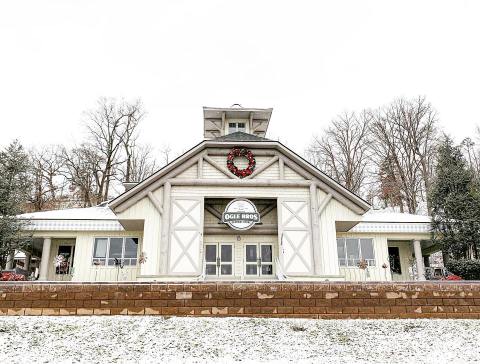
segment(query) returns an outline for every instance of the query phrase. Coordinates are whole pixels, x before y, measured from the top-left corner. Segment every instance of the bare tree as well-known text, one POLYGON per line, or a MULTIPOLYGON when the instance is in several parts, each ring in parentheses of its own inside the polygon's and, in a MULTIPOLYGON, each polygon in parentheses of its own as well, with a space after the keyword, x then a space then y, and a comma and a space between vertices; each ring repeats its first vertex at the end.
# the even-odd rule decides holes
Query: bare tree
POLYGON ((369 167, 371 164, 371 149, 370 151, 371 138, 369 126, 371 119, 371 113, 363 110, 361 113, 345 112, 332 121, 330 126, 325 130, 322 137, 315 137, 307 151, 307 155, 311 162, 340 183, 345 187, 355 193, 361 193, 369 174, 369 167))
POLYGON ((147 145, 137 145, 129 151, 128 162, 124 164, 124 168, 121 169, 120 174, 120 178, 121 182, 139 182, 143 180, 155 172, 159 167, 153 155, 153 150, 151 146, 147 145))
POLYGON ((62 152, 62 158, 64 166, 63 174, 69 183, 70 192, 74 200, 74 205, 78 205, 82 207, 94 206, 100 202, 99 198, 101 195, 100 191, 101 167, 103 163, 102 157, 88 144, 83 144, 70 150, 64 148, 62 152))
POLYGON ((98 102, 97 108, 86 113, 86 125, 88 129, 92 147, 96 155, 101 157, 96 167, 96 171, 97 194, 96 198, 97 202, 108 200, 112 181, 116 178, 120 165, 127 162, 127 174, 130 175, 132 152, 137 137, 135 131, 144 115, 143 107, 139 99, 133 103, 128 103, 124 101, 118 102, 114 99, 101 98, 98 102), (126 156, 122 156, 122 146, 126 156))
POLYGON ((387 106, 372 113, 373 119, 371 129, 375 142, 371 145, 374 149, 378 166, 383 165, 387 162, 390 168, 389 177, 401 193, 401 203, 401 207, 405 206, 410 213, 418 212, 420 202, 426 203, 427 211, 431 211, 427 195, 430 190, 433 171, 435 150, 438 139, 438 134, 436 126, 437 115, 431 104, 423 96, 412 100, 398 99, 387 106))
POLYGON ((170 162, 170 159, 172 151, 171 147, 167 144, 164 144, 160 149, 163 161, 163 164, 166 165, 170 162))
POLYGON ((46 146, 38 150, 32 150, 30 153, 30 173, 32 177, 32 191, 29 203, 29 209, 33 211, 41 211, 47 209, 55 209, 60 207, 65 198, 65 190, 67 183, 66 179, 61 172, 63 167, 62 158, 62 149, 58 146, 46 146))

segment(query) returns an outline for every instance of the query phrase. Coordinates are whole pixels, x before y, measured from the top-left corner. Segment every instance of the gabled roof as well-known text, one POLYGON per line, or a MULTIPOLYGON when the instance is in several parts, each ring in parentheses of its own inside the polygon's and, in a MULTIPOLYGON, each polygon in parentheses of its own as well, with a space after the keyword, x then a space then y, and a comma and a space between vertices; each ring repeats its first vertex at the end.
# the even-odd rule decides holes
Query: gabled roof
MULTIPOLYGON (((357 213, 362 214, 370 209, 370 204, 355 194, 348 190, 300 156, 278 141, 264 140, 257 140, 253 141, 242 141, 242 146, 262 149, 274 149, 278 151, 298 167, 306 172, 308 179, 316 179, 323 185, 325 190, 332 193, 333 197, 346 204, 357 213)), ((134 196, 138 195, 136 199, 148 195, 148 189, 151 185, 158 186, 161 181, 168 177, 171 172, 178 167, 183 166, 192 158, 208 147, 225 147, 230 148, 238 145, 239 141, 219 140, 206 140, 198 144, 174 160, 170 163, 129 190, 120 195, 110 202, 109 206, 114 209, 134 196)), ((250 180, 247 182, 252 182, 255 180, 250 180)), ((239 180, 239 184, 243 183, 239 180)))
POLYGON ((255 142, 270 141, 269 139, 265 138, 239 131, 233 133, 218 137, 213 140, 221 142, 223 141, 232 142, 243 142, 250 141, 255 142))

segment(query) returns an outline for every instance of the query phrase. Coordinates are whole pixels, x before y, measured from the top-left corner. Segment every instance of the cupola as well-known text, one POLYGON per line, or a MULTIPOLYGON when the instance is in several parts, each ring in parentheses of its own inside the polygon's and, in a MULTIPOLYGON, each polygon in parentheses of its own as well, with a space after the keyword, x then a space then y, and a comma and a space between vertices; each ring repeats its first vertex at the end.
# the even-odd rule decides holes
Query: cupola
POLYGON ((203 107, 204 121, 204 139, 213 139, 237 132, 241 132, 261 137, 265 137, 273 109, 271 108, 266 109, 250 108, 245 108, 238 104, 235 104, 228 108, 203 107))

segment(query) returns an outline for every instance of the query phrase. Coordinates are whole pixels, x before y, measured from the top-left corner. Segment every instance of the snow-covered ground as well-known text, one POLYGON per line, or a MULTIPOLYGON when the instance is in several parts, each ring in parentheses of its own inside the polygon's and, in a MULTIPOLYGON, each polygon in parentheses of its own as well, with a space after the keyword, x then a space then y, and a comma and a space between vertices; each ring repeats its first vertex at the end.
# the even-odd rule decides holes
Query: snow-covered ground
POLYGON ((221 362, 244 361, 250 362, 269 361, 282 362, 349 363, 353 362, 384 363, 433 363, 480 362, 480 321, 470 320, 333 320, 329 321, 289 319, 209 318, 116 317, 0 317, 0 363, 61 362, 180 362, 221 362))

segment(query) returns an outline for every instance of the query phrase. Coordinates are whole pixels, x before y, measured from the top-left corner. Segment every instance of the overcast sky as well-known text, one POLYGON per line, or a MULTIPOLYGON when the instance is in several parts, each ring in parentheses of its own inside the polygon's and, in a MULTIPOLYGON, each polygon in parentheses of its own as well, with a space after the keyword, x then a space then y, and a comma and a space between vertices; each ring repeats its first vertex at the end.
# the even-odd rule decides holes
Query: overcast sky
POLYGON ((380 106, 399 96, 426 95, 439 112, 441 123, 458 141, 472 134, 475 126, 479 124, 480 50, 480 1, 258 1, 41 1, 30 1, 1 1, 0 6, 0 146, 17 137, 25 144, 74 143, 81 138, 82 111, 94 107, 97 97, 104 96, 130 99, 141 98, 148 113, 142 127, 142 140, 157 147, 167 143, 178 153, 203 139, 202 106, 220 107, 238 103, 246 107, 274 107, 268 136, 280 140, 301 154, 314 133, 319 133, 335 115, 344 111, 380 106))

